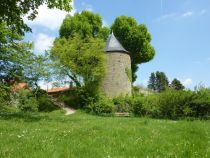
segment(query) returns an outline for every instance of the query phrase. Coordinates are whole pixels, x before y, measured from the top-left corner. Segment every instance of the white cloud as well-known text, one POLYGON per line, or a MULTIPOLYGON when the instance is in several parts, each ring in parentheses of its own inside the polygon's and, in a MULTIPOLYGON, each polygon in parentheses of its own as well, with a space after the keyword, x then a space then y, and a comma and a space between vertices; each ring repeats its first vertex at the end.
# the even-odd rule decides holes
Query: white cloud
POLYGON ((204 9, 202 10, 201 10, 199 14, 202 15, 208 12, 206 11, 208 10, 204 9))
POLYGON ((169 13, 171 14, 167 14, 163 15, 156 20, 159 21, 160 21, 168 19, 173 18, 178 14, 175 13, 169 13))
POLYGON ((170 19, 180 19, 194 16, 198 15, 197 16, 206 14, 207 12, 207 10, 206 9, 202 9, 202 10, 196 12, 194 11, 189 11, 182 13, 170 13, 163 15, 156 19, 156 21, 160 21, 170 19))
POLYGON ((193 82, 194 81, 190 78, 186 78, 188 79, 185 79, 181 81, 184 86, 188 86, 192 84, 193 82))
POLYGON ((45 34, 41 33, 39 33, 36 37, 34 44, 36 52, 37 50, 39 54, 40 53, 44 53, 44 51, 49 49, 52 45, 54 40, 54 37, 51 37, 45 34))
POLYGON ((68 12, 62 10, 56 9, 50 9, 45 5, 40 6, 38 10, 38 14, 36 18, 32 21, 28 20, 25 16, 24 18, 25 22, 29 25, 38 25, 43 26, 52 30, 58 29, 62 23, 63 21, 63 20, 67 14, 74 15, 74 14, 76 11, 74 7, 74 4, 72 0, 72 11, 68 13, 68 12))
POLYGON ((84 10, 87 10, 92 12, 93 10, 93 6, 84 2, 81 3, 81 4, 84 10))
POLYGON ((194 12, 193 11, 189 11, 184 13, 181 15, 184 17, 190 17, 194 15, 194 12))

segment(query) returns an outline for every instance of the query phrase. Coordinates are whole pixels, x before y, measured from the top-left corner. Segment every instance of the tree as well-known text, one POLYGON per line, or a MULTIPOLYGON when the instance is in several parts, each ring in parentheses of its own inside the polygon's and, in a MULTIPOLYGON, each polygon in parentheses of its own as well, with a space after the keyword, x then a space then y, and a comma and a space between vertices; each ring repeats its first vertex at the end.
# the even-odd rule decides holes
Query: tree
POLYGON ((31 43, 21 42, 22 38, 15 30, 10 30, 6 24, 4 23, 0 23, 0 31, 1 29, 0 38, 0 78, 2 83, 2 81, 19 80, 23 80, 23 70, 24 60, 31 54, 30 49, 32 48, 32 44, 31 43))
POLYGON ((70 15, 65 18, 61 26, 59 31, 60 35, 60 37, 64 37, 66 38, 73 37, 75 33, 80 34, 82 38, 90 37, 99 38, 106 40, 109 34, 109 28, 105 27, 102 27, 102 19, 99 14, 95 14, 91 12, 87 11, 82 11, 81 13, 77 13, 73 16, 70 16, 70 15))
POLYGON ((38 81, 42 79, 47 76, 48 72, 46 69, 46 59, 45 57, 40 55, 38 56, 34 54, 33 54, 32 50, 33 46, 32 43, 24 42, 22 41, 22 37, 17 31, 11 30, 10 30, 6 24, 2 23, 1 25, 0 23, 0 28, 2 32, 2 34, 0 34, 0 82, 4 83, 8 83, 11 81, 17 81, 15 82, 23 81, 27 82, 36 87, 38 87, 38 81))
POLYGON ((152 60, 155 54, 155 51, 150 42, 151 42, 151 36, 147 29, 147 27, 143 24, 138 25, 135 19, 131 17, 123 16, 121 16, 116 18, 111 28, 113 31, 118 40, 119 40, 126 50, 130 52, 131 54, 132 77, 134 83, 137 77, 136 73, 138 69, 138 64, 141 64, 149 61, 152 60))
POLYGON ((175 78, 175 80, 174 78, 172 82, 171 83, 171 87, 176 90, 183 90, 185 88, 179 80, 175 78))
POLYGON ((71 3, 72 0, 1 0, 0 7, 0 23, 5 22, 11 29, 16 30, 23 35, 24 31, 31 31, 31 29, 25 24, 23 20, 23 16, 30 12, 31 12, 28 17, 29 20, 33 20, 36 16, 38 12, 37 11, 37 10, 40 5, 47 4, 48 8, 55 8, 62 9, 68 11, 72 10, 71 3))
POLYGON ((156 89, 156 77, 154 72, 152 73, 151 74, 149 79, 148 88, 155 91, 156 89))
POLYGON ((152 73, 151 74, 148 84, 148 88, 149 88, 155 91, 160 92, 161 92, 167 89, 169 85, 169 83, 168 79, 165 74, 166 73, 162 72, 157 71, 155 74, 154 72, 152 73))
POLYGON ((102 27, 102 20, 99 14, 95 14, 91 12, 87 11, 82 11, 81 13, 77 13, 73 16, 66 16, 61 26, 59 31, 60 37, 56 39, 53 47, 51 51, 51 58, 54 62, 51 64, 54 65, 54 71, 55 72, 64 78, 67 76, 72 80, 77 87, 85 86, 92 90, 97 89, 101 78, 105 70, 105 66, 104 63, 105 57, 103 52, 104 48, 104 42, 107 38, 109 34, 110 30, 106 27, 102 27))
POLYGON ((161 92, 166 90, 168 88, 169 84, 168 78, 166 76, 164 72, 161 72, 157 71, 156 74, 156 88, 157 92, 161 92))
POLYGON ((79 87, 84 86, 90 93, 90 91, 94 92, 98 87, 101 79, 105 71, 105 56, 103 52, 104 44, 103 40, 97 38, 89 37, 84 38, 81 34, 76 34, 71 38, 66 39, 65 37, 56 39, 54 43, 54 45, 51 51, 51 53, 52 59, 56 59, 64 68, 67 68, 68 75, 73 82, 79 87))

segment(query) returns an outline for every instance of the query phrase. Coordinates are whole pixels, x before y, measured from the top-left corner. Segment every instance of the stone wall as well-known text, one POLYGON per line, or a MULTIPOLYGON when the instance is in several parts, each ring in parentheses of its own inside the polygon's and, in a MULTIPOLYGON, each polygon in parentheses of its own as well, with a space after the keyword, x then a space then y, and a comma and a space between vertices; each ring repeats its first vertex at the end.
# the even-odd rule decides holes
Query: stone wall
POLYGON ((111 98, 121 95, 131 95, 131 76, 128 76, 132 74, 127 73, 130 71, 131 73, 131 62, 130 57, 128 54, 121 52, 108 52, 106 53, 107 57, 107 61, 106 74, 102 82, 102 89, 106 95, 107 96, 111 98))

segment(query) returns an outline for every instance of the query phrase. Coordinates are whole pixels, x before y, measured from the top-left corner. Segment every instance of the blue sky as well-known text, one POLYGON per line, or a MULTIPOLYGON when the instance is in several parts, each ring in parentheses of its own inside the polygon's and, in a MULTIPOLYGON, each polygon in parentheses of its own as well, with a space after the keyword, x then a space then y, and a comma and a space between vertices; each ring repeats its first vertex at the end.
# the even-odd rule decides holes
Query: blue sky
MULTIPOLYGON (((95 13, 98 13, 102 16, 104 25, 111 25, 116 17, 121 15, 132 16, 140 23, 145 23, 152 36, 152 44, 155 48, 156 52, 155 58, 151 61, 145 64, 139 65, 138 78, 135 84, 147 85, 147 82, 151 72, 160 71, 165 72, 169 79, 179 78, 186 87, 191 89, 198 84, 202 84, 209 87, 210 85, 210 0, 130 0, 106 0, 102 1, 96 0, 75 0, 73 3, 73 7, 72 16, 75 12, 79 12, 83 10, 89 10, 95 13)), ((39 16, 32 22, 26 21, 33 30, 33 34, 27 34, 25 39, 34 42, 35 48, 35 52, 38 54, 43 53, 45 49, 48 49, 54 39, 58 34, 59 27, 67 13, 63 11, 46 9, 46 6, 41 6, 39 10, 39 16)))

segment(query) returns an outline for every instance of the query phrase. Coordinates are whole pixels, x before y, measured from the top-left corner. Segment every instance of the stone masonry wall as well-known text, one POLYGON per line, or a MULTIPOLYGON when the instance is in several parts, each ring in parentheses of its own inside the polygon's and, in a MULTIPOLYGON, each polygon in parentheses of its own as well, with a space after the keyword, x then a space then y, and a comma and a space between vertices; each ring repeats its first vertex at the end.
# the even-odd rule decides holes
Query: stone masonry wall
POLYGON ((106 74, 102 82, 102 90, 104 91, 105 95, 111 98, 121 95, 131 95, 131 79, 126 71, 128 70, 131 71, 131 62, 130 57, 128 54, 120 52, 110 52, 106 53, 107 57, 107 65, 106 74))

